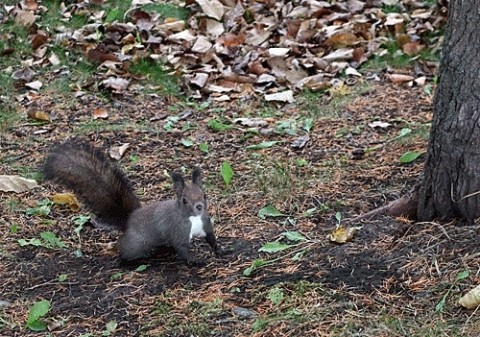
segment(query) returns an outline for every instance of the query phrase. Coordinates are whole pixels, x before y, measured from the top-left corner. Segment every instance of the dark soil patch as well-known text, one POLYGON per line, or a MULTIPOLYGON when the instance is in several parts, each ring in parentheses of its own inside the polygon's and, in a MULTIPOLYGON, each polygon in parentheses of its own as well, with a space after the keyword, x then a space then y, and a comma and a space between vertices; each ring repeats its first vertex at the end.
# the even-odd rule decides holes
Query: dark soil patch
MULTIPOLYGON (((422 323, 429 327, 437 304, 450 288, 457 295, 470 286, 471 279, 456 284, 457 272, 468 269, 474 275, 480 268, 478 263, 477 226, 431 223, 413 224, 403 219, 381 219, 365 222, 353 241, 343 245, 332 244, 326 237, 335 227, 335 212, 342 212, 345 218, 363 213, 397 198, 410 189, 421 171, 422 161, 407 165, 399 165, 398 156, 407 151, 426 149, 425 138, 416 137, 388 143, 358 159, 351 156, 354 151, 379 145, 396 136, 401 128, 423 125, 430 120, 431 100, 419 90, 382 85, 359 97, 339 112, 343 118, 321 118, 315 124, 310 141, 304 149, 295 150, 289 144, 296 136, 274 135, 266 138, 280 141, 280 147, 259 151, 255 157, 244 147, 265 140, 262 136, 247 136, 240 127, 230 132, 213 132, 205 123, 216 116, 214 111, 183 111, 185 118, 169 133, 163 127, 170 103, 146 97, 116 102, 110 107, 112 115, 109 121, 85 128, 91 121, 91 110, 100 103, 84 101, 68 108, 56 107, 57 120, 52 124, 40 126, 24 123, 3 134, 0 157, 4 174, 34 173, 53 143, 75 136, 90 141, 103 148, 130 142, 129 154, 119 163, 132 180, 143 202, 173 197, 167 173, 200 164, 206 175, 206 188, 220 246, 225 254, 216 259, 204 242, 194 242, 195 256, 206 265, 188 267, 173 254, 162 252, 135 265, 123 266, 110 246, 117 234, 86 226, 79 244, 70 219, 73 211, 55 206, 47 217, 25 215, 25 209, 62 188, 51 186, 18 195, 0 194, 2 234, 0 274, 3 325, 0 334, 7 336, 26 336, 31 334, 23 328, 31 303, 46 298, 53 304, 47 320, 65 321, 54 326, 54 334, 60 336, 78 335, 87 332, 100 335, 109 321, 118 322, 114 336, 243 336, 247 335, 346 336, 363 329, 367 335, 381 326, 375 323, 387 317, 412 318, 410 331, 421 331, 422 323), (245 277, 242 272, 256 259, 274 259, 282 255, 261 253, 257 250, 266 242, 279 240, 284 230, 299 231, 316 240, 298 262, 286 257, 245 277), (17 239, 37 237, 44 230, 54 231, 69 247, 64 250, 48 250, 38 247, 19 247, 17 239), (256 214, 265 204, 271 204, 297 220, 292 225, 283 218, 260 219, 256 214), (232 188, 227 191, 218 172, 222 161, 228 161, 236 170, 232 188), (179 144, 185 137, 210 144, 208 154, 179 144), (269 291, 278 286, 288 299, 276 306, 268 298, 269 291), (369 128, 367 123, 377 118, 391 122, 393 127, 383 130, 369 128), (239 307, 257 312, 261 316, 240 318, 234 309, 239 307), (301 215, 311 207, 326 208, 310 217, 301 215), (264 327, 255 331, 254 322, 257 317, 268 320, 264 327), (145 272, 134 271, 142 262, 149 265, 145 272), (306 159, 308 166, 295 165, 296 159, 306 159), (60 274, 68 275, 64 282, 57 281, 60 274), (19 228, 16 232, 8 231, 14 224, 19 228), (83 252, 79 258, 74 252, 79 248, 83 252)), ((455 305, 456 296, 450 295, 442 317, 443 322, 464 322, 463 335, 474 333, 477 320, 455 305)), ((230 104, 222 117, 230 121, 240 115, 245 106, 230 104)), ((293 106, 282 112, 300 114, 293 106)), ((37 106, 50 106, 45 97, 37 106)), ((392 331, 382 327, 382 336, 392 331)))

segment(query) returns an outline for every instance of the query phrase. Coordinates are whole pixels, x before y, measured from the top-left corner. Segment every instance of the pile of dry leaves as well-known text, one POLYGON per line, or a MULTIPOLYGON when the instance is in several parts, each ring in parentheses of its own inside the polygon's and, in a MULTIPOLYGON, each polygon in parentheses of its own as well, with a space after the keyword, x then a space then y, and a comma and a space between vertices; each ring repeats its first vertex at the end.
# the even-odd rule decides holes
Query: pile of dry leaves
MULTIPOLYGON (((48 9, 38 0, 23 0, 18 6, 2 6, 6 14, 3 21, 14 15, 16 22, 29 27, 33 55, 29 59, 23 60, 21 69, 10 69, 15 79, 24 81, 29 88, 38 90, 43 83, 35 80, 37 67, 60 66, 60 60, 51 47, 57 45, 82 52, 85 59, 98 66, 98 82, 116 93, 148 85, 129 71, 130 66, 143 60, 156 62, 170 72, 182 78, 185 90, 195 97, 209 96, 222 101, 253 95, 262 97, 268 101, 294 102, 294 92, 304 89, 318 90, 356 81, 362 75, 358 67, 370 58, 392 53, 386 46, 391 41, 398 47, 395 52, 414 57, 426 49, 439 48, 441 37, 432 37, 445 23, 446 7, 416 0, 379 0, 363 1, 355 0, 327 1, 306 0, 298 1, 273 1, 195 0, 168 2, 189 11, 188 20, 162 16, 154 11, 144 9, 147 4, 158 3, 153 0, 133 0, 130 9, 123 14, 123 22, 116 21, 109 23, 105 20, 108 14, 104 0, 88 1, 70 1, 62 4, 62 15, 65 27, 48 27, 35 23, 48 9), (77 15, 88 16, 88 24, 78 29, 66 28, 70 19, 77 15)), ((391 81, 416 81, 423 83, 420 71, 413 77, 392 77, 391 81)), ((92 83, 79 83, 74 90, 80 93, 92 83)), ((13 41, 2 53, 16 53, 13 41)))

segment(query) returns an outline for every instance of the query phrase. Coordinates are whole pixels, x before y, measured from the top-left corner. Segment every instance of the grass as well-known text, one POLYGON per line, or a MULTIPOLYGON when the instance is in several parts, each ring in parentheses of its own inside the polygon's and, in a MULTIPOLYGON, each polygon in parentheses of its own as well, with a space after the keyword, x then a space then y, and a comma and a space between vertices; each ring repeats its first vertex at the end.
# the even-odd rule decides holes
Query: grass
MULTIPOLYGON (((13 102, 13 96, 16 91, 13 86, 14 82, 12 78, 12 73, 16 70, 20 69, 19 59, 24 59, 28 57, 32 51, 30 44, 27 30, 22 26, 18 25, 11 19, 2 25, 2 34, 10 38, 6 41, 0 40, 0 50, 11 48, 13 49, 13 53, 8 55, 0 56, 0 69, 3 69, 0 73, 0 96, 4 96, 13 102)), ((4 111, 0 111, 3 115, 4 111)))
POLYGON ((130 71, 135 74, 140 75, 144 77, 146 82, 151 83, 154 89, 150 89, 150 91, 158 91, 163 94, 175 96, 179 95, 181 91, 180 86, 179 80, 175 77, 170 74, 163 68, 162 64, 156 63, 152 61, 142 60, 135 64, 130 67, 130 71))
POLYGON ((107 12, 105 20, 108 23, 115 22, 115 21, 119 22, 123 22, 125 13, 127 13, 131 6, 131 1, 129 0, 107 0, 106 3, 107 12))
POLYGON ((181 20, 187 20, 190 15, 190 11, 188 9, 180 7, 167 3, 155 3, 151 4, 147 4, 141 8, 147 12, 153 12, 159 14, 163 19, 170 18, 175 18, 181 20))
POLYGON ((79 124, 77 128, 73 130, 74 134, 79 135, 83 135, 91 133, 100 134, 104 132, 120 132, 128 129, 132 129, 138 131, 145 130, 148 126, 143 123, 143 121, 120 121, 113 123, 105 120, 99 119, 95 119, 91 118, 86 120, 79 124))
POLYGON ((9 104, 3 104, 5 105, 0 105, 0 136, 3 132, 7 131, 13 127, 21 118, 20 114, 18 112, 14 106, 9 104))
MULTIPOLYGON (((375 56, 360 66, 360 72, 367 70, 377 70, 384 69, 388 67, 393 68, 406 68, 411 66, 420 59, 426 61, 439 62, 440 58, 440 51, 436 50, 426 49, 416 56, 409 56, 403 53, 402 49, 394 38, 391 38, 381 46, 387 50, 387 53, 383 56, 375 56)), ((434 33, 428 33, 426 40, 438 39, 441 33, 436 32, 434 33)))
POLYGON ((332 88, 327 91, 323 90, 318 92, 307 90, 302 91, 298 98, 298 105, 301 112, 305 115, 317 119, 330 118, 337 119, 342 117, 343 111, 346 105, 352 102, 357 97, 371 90, 370 84, 366 82, 358 83, 352 87, 348 87, 344 85, 338 88, 332 88))
POLYGON ((275 205, 284 211, 285 205, 292 205, 295 209, 299 206, 291 203, 292 199, 297 199, 298 196, 306 193, 308 189, 308 180, 303 177, 301 173, 301 169, 292 162, 292 164, 266 160, 268 161, 261 161, 256 165, 254 174, 256 178, 259 193, 265 197, 266 201, 275 205))
POLYGON ((154 327, 160 327, 160 331, 156 331, 155 336, 193 336, 206 337, 212 335, 212 325, 219 315, 224 312, 223 303, 220 299, 214 299, 211 301, 206 301, 190 300, 182 309, 182 317, 173 309, 180 304, 174 299, 170 299, 167 294, 162 301, 157 302, 154 311, 158 321, 151 322, 147 328, 154 327))

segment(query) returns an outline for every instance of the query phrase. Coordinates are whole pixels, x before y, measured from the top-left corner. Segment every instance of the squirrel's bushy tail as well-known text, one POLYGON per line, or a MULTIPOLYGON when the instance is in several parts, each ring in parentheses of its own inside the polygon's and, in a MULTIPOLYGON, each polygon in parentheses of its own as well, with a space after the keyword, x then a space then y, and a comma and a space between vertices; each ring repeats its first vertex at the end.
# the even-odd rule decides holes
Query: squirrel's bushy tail
POLYGON ((46 159, 43 168, 43 179, 51 180, 72 190, 89 210, 97 216, 99 221, 116 227, 121 230, 125 229, 128 218, 133 211, 141 206, 139 200, 134 193, 131 183, 117 166, 101 152, 87 144, 75 141, 69 141, 55 147, 46 159))

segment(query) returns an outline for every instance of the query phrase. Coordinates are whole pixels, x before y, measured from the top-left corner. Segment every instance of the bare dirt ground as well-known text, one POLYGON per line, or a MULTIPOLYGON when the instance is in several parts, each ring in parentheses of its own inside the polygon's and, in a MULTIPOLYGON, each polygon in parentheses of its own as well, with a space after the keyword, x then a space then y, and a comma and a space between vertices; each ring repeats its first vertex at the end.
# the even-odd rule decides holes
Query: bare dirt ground
MULTIPOLYGON (((31 303, 43 299, 50 300, 52 307, 46 318, 54 336, 107 336, 106 322, 117 322, 112 336, 472 336, 480 334, 479 318, 457 305, 458 297, 478 282, 478 227, 459 223, 413 223, 401 218, 384 218, 366 222, 352 241, 342 245, 332 243, 326 237, 335 227, 335 212, 341 212, 344 218, 351 218, 397 198, 409 190, 421 172, 423 156, 412 164, 399 164, 398 157, 406 151, 426 151, 426 139, 418 134, 427 133, 432 111, 432 98, 421 89, 371 84, 368 89, 339 110, 338 115, 316 119, 308 144, 300 150, 289 146, 295 135, 246 136, 244 128, 238 126, 227 132, 213 132, 206 124, 216 113, 213 106, 205 110, 187 108, 172 113, 185 115, 170 133, 161 128, 173 102, 152 97, 131 97, 107 103, 93 99, 77 101, 68 106, 49 100, 37 102, 37 108, 54 110, 57 120, 51 124, 39 125, 25 120, 3 134, 1 141, 2 174, 31 174, 37 171, 52 144, 76 136, 107 150, 111 146, 130 142, 130 148, 120 165, 134 182, 143 202, 174 196, 166 172, 200 165, 204 171, 210 211, 215 220, 217 238, 225 255, 215 258, 203 242, 194 242, 195 254, 207 264, 201 267, 188 267, 173 254, 161 253, 141 263, 149 264, 145 271, 135 271, 136 266, 122 267, 111 245, 118 235, 86 224, 79 243, 71 218, 73 212, 66 207, 54 206, 47 217, 26 215, 25 209, 63 189, 49 184, 22 195, 0 193, 1 253, 0 266, 1 336, 38 336, 24 328, 31 303), (265 242, 279 240, 285 230, 298 231, 312 239, 299 260, 257 251, 265 242), (44 230, 55 232, 67 245, 67 249, 49 250, 42 247, 20 246, 17 240, 36 237, 44 230), (267 204, 272 204, 296 221, 285 222, 285 217, 260 219, 256 213, 267 204), (231 188, 226 188, 219 173, 222 161, 229 161, 235 172, 231 188), (242 274, 256 258, 273 259, 279 257, 276 262, 257 270, 248 278, 242 274), (208 154, 179 144, 186 136, 209 144, 208 154), (91 111, 100 106, 111 113, 107 121, 91 122, 91 111), (253 151, 244 148, 265 140, 279 140, 278 145, 268 149, 253 151), (389 142, 405 127, 413 129, 416 136, 389 142), (391 127, 378 130, 367 125, 374 120, 389 122, 391 127), (465 270, 471 272, 468 279, 456 281, 458 273, 465 270), (301 215, 315 206, 317 210, 311 216, 301 215), (62 274, 69 276, 62 283, 57 278, 62 274), (307 165, 296 165, 298 159, 306 160, 307 165)), ((262 107, 241 101, 227 106, 221 116, 227 121, 262 107)), ((287 106, 272 118, 279 119, 298 113, 296 106, 287 106)), ((317 108, 327 107, 329 102, 318 102, 317 108)))

